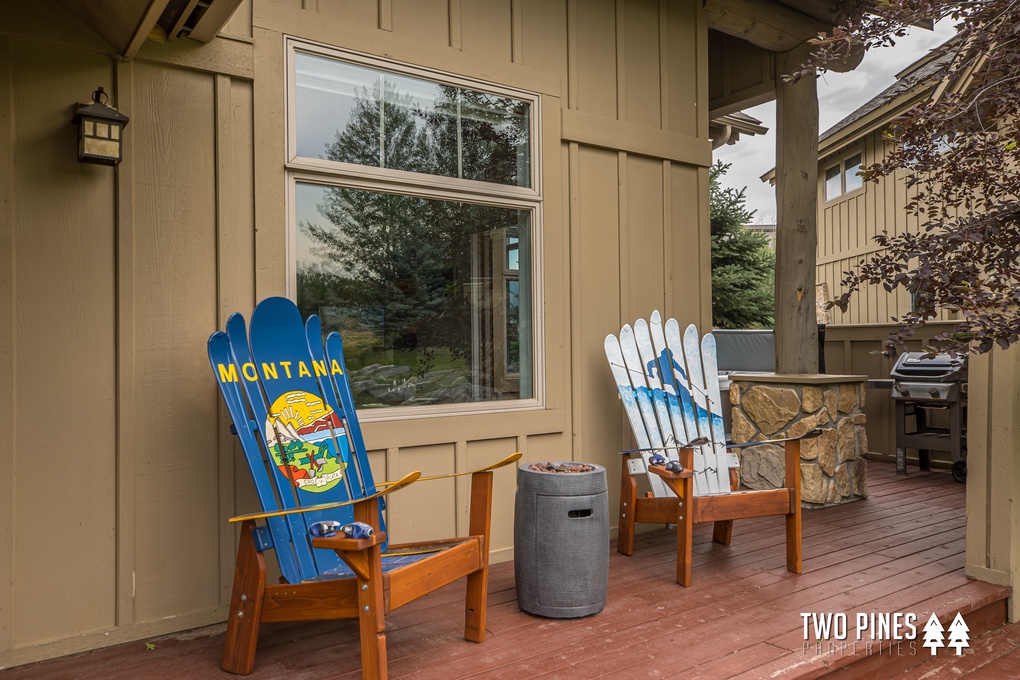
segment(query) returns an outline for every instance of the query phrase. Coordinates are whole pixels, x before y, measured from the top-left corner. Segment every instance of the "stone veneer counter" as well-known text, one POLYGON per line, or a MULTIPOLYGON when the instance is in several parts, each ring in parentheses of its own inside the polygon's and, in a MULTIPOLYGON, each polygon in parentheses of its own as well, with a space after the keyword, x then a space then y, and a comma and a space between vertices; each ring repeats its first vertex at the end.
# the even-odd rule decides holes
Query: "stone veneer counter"
MULTIPOLYGON (((730 373, 731 436, 734 443, 800 436, 815 428, 823 430, 820 437, 801 441, 802 504, 807 507, 818 507, 857 500, 868 497, 865 454, 867 447, 864 407, 866 375, 788 374, 750 374, 730 373)), ((784 487, 784 453, 782 445, 765 444, 741 450, 740 485, 747 489, 773 489, 784 487)))

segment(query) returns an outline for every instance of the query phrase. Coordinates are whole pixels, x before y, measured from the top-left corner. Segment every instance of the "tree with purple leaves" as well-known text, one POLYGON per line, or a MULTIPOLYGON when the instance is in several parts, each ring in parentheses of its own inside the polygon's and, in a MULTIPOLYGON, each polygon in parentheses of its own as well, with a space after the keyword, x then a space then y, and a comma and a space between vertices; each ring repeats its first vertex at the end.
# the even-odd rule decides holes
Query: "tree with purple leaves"
POLYGON ((959 310, 954 327, 938 335, 929 350, 985 353, 996 345, 1006 348, 1020 340, 1020 153, 1020 4, 1015 0, 903 0, 899 2, 850 0, 844 8, 849 19, 829 35, 819 37, 811 62, 789 78, 812 77, 830 63, 856 51, 890 47, 912 27, 933 20, 953 21, 958 35, 940 47, 942 65, 930 97, 902 114, 884 134, 890 147, 883 161, 862 170, 865 181, 877 182, 905 170, 910 197, 906 210, 918 218, 919 228, 895 235, 879 234, 875 239, 884 249, 845 274, 843 294, 833 303, 844 310, 850 297, 868 285, 880 285, 890 292, 902 286, 912 294, 915 309, 894 320, 902 326, 887 339, 887 353, 895 353, 913 332, 944 309, 959 310))

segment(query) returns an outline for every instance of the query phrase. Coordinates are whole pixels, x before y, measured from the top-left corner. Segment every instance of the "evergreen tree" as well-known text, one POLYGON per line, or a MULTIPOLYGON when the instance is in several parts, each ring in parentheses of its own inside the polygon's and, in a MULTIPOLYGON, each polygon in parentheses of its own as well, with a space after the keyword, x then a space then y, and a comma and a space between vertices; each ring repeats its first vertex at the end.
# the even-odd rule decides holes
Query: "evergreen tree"
POLYGON ((746 210, 744 191, 722 186, 721 179, 731 166, 718 162, 710 168, 710 206, 713 324, 719 328, 772 328, 774 323, 774 290, 775 256, 763 234, 743 227, 754 217, 754 212, 746 210))
MULTIPOLYGON (((436 348, 442 348, 455 358, 463 358, 477 342, 472 333, 472 303, 465 288, 494 280, 491 241, 506 228, 520 223, 519 210, 466 202, 342 187, 329 187, 317 207, 324 220, 303 222, 298 225, 311 243, 311 253, 322 260, 317 267, 305 267, 298 271, 298 296, 301 309, 311 311, 323 306, 385 310, 383 349, 419 352, 419 372, 426 373, 436 348)), ((325 148, 325 160, 432 175, 480 180, 512 186, 517 183, 519 143, 526 138, 526 103, 447 86, 436 86, 434 108, 422 109, 409 94, 401 94, 395 82, 386 81, 356 91, 355 104, 348 121, 325 148)))

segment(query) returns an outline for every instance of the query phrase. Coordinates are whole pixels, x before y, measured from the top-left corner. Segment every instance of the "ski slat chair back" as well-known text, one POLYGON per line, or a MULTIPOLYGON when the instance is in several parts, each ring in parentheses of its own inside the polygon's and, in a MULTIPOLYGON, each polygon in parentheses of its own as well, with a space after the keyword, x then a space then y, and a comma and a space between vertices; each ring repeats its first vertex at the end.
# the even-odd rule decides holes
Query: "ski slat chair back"
POLYGON ((469 536, 400 546, 387 544, 383 512, 383 497, 419 479, 416 471, 393 483, 375 483, 347 377, 341 336, 332 332, 323 343, 321 323, 316 314, 303 323, 298 308, 287 298, 266 298, 253 311, 249 330, 240 314, 231 315, 224 330, 213 333, 208 342, 209 359, 255 485, 262 511, 230 519, 242 524, 222 668, 243 675, 252 673, 259 629, 261 622, 359 618, 362 670, 365 678, 386 678, 385 614, 462 576, 468 579, 465 638, 479 643, 484 639, 492 478, 492 470, 520 459, 519 452, 472 474, 469 536), (265 554, 275 554, 283 583, 267 584, 265 554))
MULTIPOLYGON (((605 338, 605 351, 637 448, 621 452, 621 497, 618 550, 625 555, 633 555, 636 523, 677 524, 677 583, 691 586, 691 547, 693 523, 714 522, 713 541, 727 545, 731 540, 734 519, 773 515, 786 516, 787 568, 795 573, 801 572, 800 439, 771 441, 785 444, 785 487, 776 490, 738 491, 739 458, 734 450, 740 448, 725 441, 714 336, 709 332, 700 338, 694 324, 682 331, 674 318, 663 323, 658 310, 649 317, 623 326, 618 336, 610 334, 605 338), (637 493, 637 477, 646 476, 650 491, 642 498, 637 493)), ((816 430, 804 436, 818 436, 816 430)))

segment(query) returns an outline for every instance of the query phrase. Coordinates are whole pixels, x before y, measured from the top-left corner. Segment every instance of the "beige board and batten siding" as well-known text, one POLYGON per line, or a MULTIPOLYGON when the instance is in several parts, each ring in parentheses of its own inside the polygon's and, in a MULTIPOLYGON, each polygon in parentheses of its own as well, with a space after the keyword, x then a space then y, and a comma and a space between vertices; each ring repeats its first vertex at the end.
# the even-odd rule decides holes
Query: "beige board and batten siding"
MULTIPOLYGON (((831 374, 846 374, 865 375, 872 379, 888 379, 895 360, 882 355, 883 343, 898 326, 886 324, 829 325, 826 330, 825 343, 826 371, 831 374)), ((895 404, 892 398, 891 388, 870 388, 866 390, 864 412, 866 416, 868 452, 889 461, 895 460, 895 404)), ((908 351, 917 351, 929 344, 932 337, 949 327, 945 322, 932 322, 919 330, 915 336, 907 345, 908 351)), ((932 416, 932 425, 944 425, 944 415, 936 412, 932 416)), ((908 458, 912 466, 916 466, 917 452, 909 449, 908 458)), ((948 459, 948 454, 935 453, 935 458, 948 459)), ((907 425, 913 427, 912 419, 907 425)))
MULTIPOLYGON (((830 201, 825 200, 825 170, 860 152, 863 168, 883 161, 890 148, 883 136, 885 128, 880 127, 845 144, 819 161, 819 205, 817 282, 826 284, 831 299, 837 299, 843 292, 841 284, 846 272, 881 250, 873 237, 887 230, 892 235, 918 230, 918 216, 908 214, 905 208, 910 199, 902 170, 878 183, 864 182, 861 188, 841 195, 830 201)), ((891 320, 910 311, 911 301, 909 293, 901 287, 889 294, 882 286, 867 285, 851 297, 846 313, 834 308, 829 310, 830 320, 826 330, 826 370, 831 373, 865 374, 874 379, 888 379, 894 360, 882 357, 883 343, 897 326, 891 320)), ((869 451, 891 458, 895 453, 895 419, 892 397, 883 390, 870 389, 865 412, 867 416, 869 451)), ((933 320, 908 344, 908 350, 917 351, 946 326, 943 322, 950 318, 950 313, 942 311, 939 319, 933 320)))
MULTIPOLYGON (((287 291, 284 36, 308 40, 540 94, 541 198, 539 282, 545 407, 534 410, 368 422, 364 429, 377 475, 390 478, 416 468, 430 474, 473 469, 519 448, 529 460, 577 459, 604 464, 617 477, 617 454, 630 437, 601 348, 604 335, 655 309, 706 326, 710 319, 707 169, 711 161, 707 128, 707 30, 700 3, 692 1, 403 0, 271 2, 246 0, 213 42, 145 43, 134 60, 118 61, 102 40, 46 2, 22 4, 0 14, 0 416, 9 436, 0 446, 0 572, 11 576, 0 580, 0 667, 224 620, 237 537, 225 519, 257 505, 206 360, 205 341, 235 311, 249 313, 258 299, 287 291), (76 163, 72 103, 84 101, 100 83, 130 120, 125 136, 125 160, 116 170, 76 163)), ((463 479, 413 487, 390 504, 390 532, 397 541, 467 531, 468 482, 463 479)), ((496 474, 492 549, 495 561, 512 557, 513 469, 496 474)))
POLYGON ((251 306, 253 298, 251 45, 218 40, 207 51, 180 41, 162 51, 146 45, 136 60, 117 63, 88 29, 42 4, 21 7, 0 19, 5 124, 0 131, 4 163, 3 261, 11 266, 0 274, 2 323, 0 393, 13 437, 0 448, 0 467, 4 481, 0 565, 5 577, 0 588, 0 667, 222 620, 232 569, 234 533, 224 520, 233 512, 236 474, 232 452, 220 456, 219 398, 210 385, 204 346, 209 333, 226 319, 220 306, 251 306), (114 104, 131 119, 125 135, 125 160, 116 170, 75 162, 74 102, 86 101, 97 85, 104 85, 114 104))
MULTIPOLYGON (((819 162, 819 195, 820 217, 818 226, 817 283, 827 283, 830 299, 837 299, 843 291, 841 284, 846 272, 855 268, 862 259, 867 259, 882 249, 873 239, 884 231, 894 235, 917 230, 920 222, 917 216, 907 212, 906 207, 917 190, 907 188, 905 171, 899 170, 891 177, 877 182, 864 182, 862 188, 841 195, 830 201, 825 200, 825 170, 858 153, 862 154, 862 167, 883 162, 891 148, 883 135, 886 128, 880 127, 830 153, 819 162)), ((885 324, 909 311, 912 299, 906 289, 898 288, 891 294, 880 286, 868 285, 851 298, 846 313, 834 307, 830 312, 830 324, 885 324)), ((950 312, 942 311, 938 320, 951 319, 950 312)))
POLYGON ((5 435, 0 451, 0 649, 116 624, 116 539, 114 516, 116 508, 116 418, 115 291, 113 175, 98 167, 76 164, 76 133, 70 124, 71 104, 89 94, 98 82, 110 82, 115 74, 112 62, 103 56, 71 47, 42 44, 7 30, 8 20, 0 17, 0 117, 0 195, 0 314, 0 404, 5 435))

